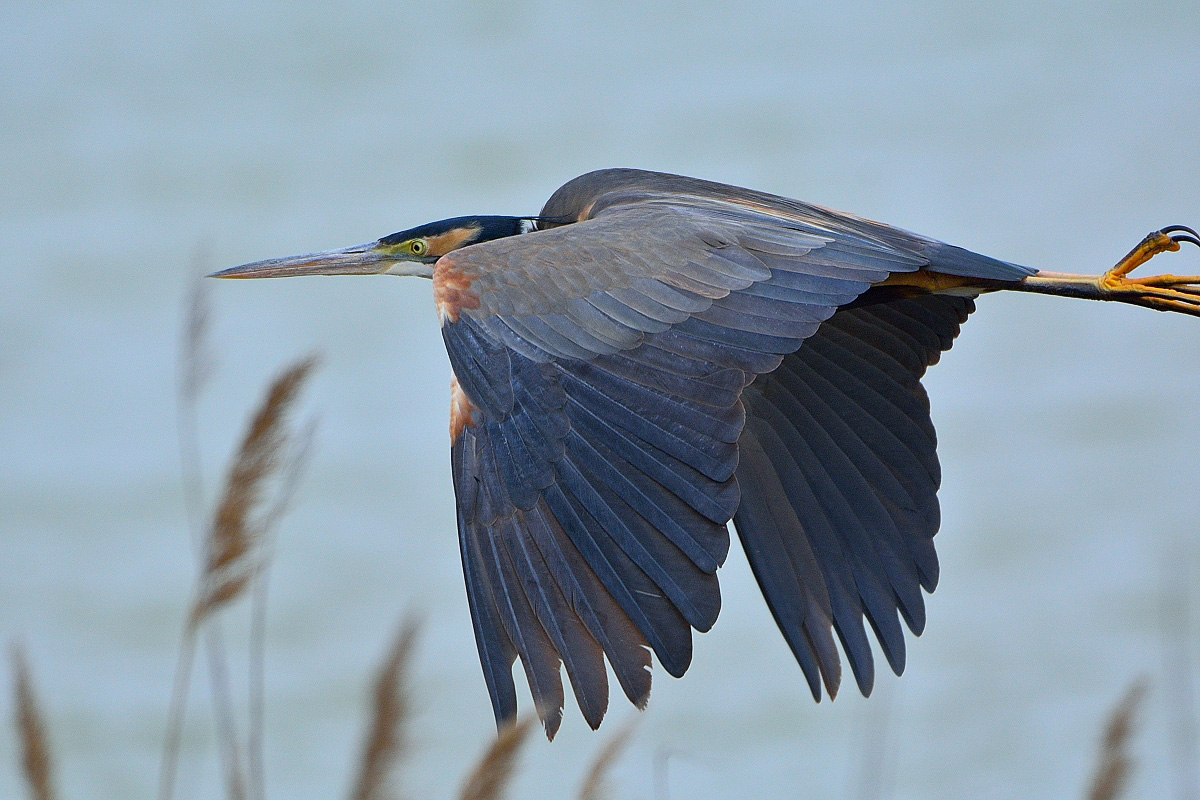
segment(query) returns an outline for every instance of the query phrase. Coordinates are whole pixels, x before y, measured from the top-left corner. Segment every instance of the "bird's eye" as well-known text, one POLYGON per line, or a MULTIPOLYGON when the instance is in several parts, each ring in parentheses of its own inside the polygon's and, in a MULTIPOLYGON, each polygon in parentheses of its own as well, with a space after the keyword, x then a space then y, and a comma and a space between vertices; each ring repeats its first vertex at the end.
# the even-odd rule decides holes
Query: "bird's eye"
POLYGON ((428 244, 422 239, 415 239, 409 243, 409 248, 412 254, 418 256, 424 256, 428 250, 428 244))

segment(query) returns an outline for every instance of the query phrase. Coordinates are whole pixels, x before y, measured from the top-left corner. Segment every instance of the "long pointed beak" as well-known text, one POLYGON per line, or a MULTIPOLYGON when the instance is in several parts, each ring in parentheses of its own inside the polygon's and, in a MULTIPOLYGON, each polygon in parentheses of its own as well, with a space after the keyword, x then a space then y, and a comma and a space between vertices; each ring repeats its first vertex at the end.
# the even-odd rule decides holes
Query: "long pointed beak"
POLYGON ((226 269, 213 273, 208 277, 221 278, 263 278, 320 275, 359 275, 384 273, 397 262, 397 258, 380 250, 376 242, 346 248, 303 255, 264 260, 226 269))

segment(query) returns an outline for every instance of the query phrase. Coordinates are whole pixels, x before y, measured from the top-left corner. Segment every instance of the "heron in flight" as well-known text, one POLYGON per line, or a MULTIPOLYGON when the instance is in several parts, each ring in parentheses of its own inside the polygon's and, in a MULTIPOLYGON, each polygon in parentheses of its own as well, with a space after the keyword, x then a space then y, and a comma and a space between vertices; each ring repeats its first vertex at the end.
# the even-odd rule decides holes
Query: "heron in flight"
POLYGON ((1197 231, 1177 225, 1150 234, 1113 268, 1097 276, 1050 273, 988 257, 883 224, 774 195, 686 177, 631 169, 607 169, 576 177, 555 192, 537 217, 469 216, 430 223, 354 247, 253 263, 215 273, 224 278, 380 274, 429 277, 451 367, 450 440, 461 558, 479 656, 498 724, 518 711, 512 664, 521 660, 535 707, 551 739, 560 725, 564 700, 562 666, 587 724, 596 729, 609 705, 605 658, 629 701, 644 708, 651 686, 650 650, 671 676, 682 677, 692 658, 692 630, 709 631, 721 609, 717 571, 727 557, 731 519, 768 605, 816 700, 839 689, 841 670, 835 633, 861 693, 873 689, 874 661, 864 619, 895 674, 906 664, 902 622, 918 636, 927 622, 922 592, 933 592, 940 572, 932 540, 939 526, 939 463, 922 374, 948 349, 982 293, 1011 290, 1120 302, 1200 316, 1200 276, 1131 277, 1130 272, 1157 254, 1200 242, 1197 231))

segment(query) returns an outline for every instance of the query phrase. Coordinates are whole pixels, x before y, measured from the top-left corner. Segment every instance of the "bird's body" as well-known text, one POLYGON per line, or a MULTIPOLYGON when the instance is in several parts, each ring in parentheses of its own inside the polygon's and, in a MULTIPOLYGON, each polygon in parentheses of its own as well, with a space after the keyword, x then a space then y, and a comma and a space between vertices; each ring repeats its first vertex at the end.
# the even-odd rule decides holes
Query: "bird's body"
POLYGON ((598 727, 608 703, 605 657, 630 701, 643 707, 650 690, 650 649, 670 675, 681 676, 691 660, 691 630, 709 630, 721 606, 716 574, 729 548, 727 523, 732 519, 767 602, 816 699, 840 686, 836 633, 861 691, 870 693, 875 668, 863 621, 868 621, 890 666, 898 674, 905 664, 901 619, 918 635, 926 624, 922 590, 932 592, 939 574, 932 539, 939 525, 936 441, 920 376, 950 345, 981 293, 1005 288, 1120 301, 1196 314, 1198 278, 1126 279, 1128 272, 1151 256, 1197 238, 1188 228, 1169 228, 1150 236, 1115 268, 1097 278, 1041 273, 884 225, 773 195, 678 176, 634 170, 601 170, 570 181, 554 193, 537 218, 465 217, 411 229, 357 248, 246 265, 218 274, 229 277, 392 272, 429 277, 453 373, 450 421, 453 471, 464 574, 483 669, 498 721, 517 713, 512 664, 519 657, 549 736, 558 728, 564 701, 561 664, 588 724, 598 727))

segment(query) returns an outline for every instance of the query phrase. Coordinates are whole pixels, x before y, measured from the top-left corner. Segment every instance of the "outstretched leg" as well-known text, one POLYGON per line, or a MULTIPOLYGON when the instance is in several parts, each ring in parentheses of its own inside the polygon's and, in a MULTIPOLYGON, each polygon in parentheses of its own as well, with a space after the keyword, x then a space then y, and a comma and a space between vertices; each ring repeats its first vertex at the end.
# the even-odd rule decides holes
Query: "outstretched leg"
POLYGON ((1116 265, 1100 276, 1075 275, 1066 273, 1040 272, 1017 283, 1005 285, 1006 289, 1091 299, 1119 301, 1163 311, 1175 311, 1200 317, 1200 276, 1179 276, 1168 274, 1131 279, 1130 273, 1159 253, 1179 250, 1181 243, 1187 242, 1200 246, 1200 234, 1186 226, 1170 226, 1150 234, 1116 265))

